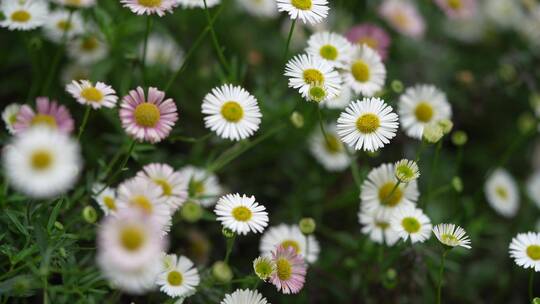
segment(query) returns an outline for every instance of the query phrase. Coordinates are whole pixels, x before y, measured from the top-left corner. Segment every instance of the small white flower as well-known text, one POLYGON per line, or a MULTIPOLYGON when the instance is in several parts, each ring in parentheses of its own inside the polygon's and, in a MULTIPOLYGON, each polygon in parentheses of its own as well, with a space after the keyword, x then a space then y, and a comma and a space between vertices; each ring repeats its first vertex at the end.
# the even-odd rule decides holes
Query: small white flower
POLYGON ((81 15, 77 12, 71 12, 72 15, 70 19, 70 13, 66 10, 57 10, 51 12, 48 16, 44 28, 45 35, 53 42, 60 43, 65 34, 66 39, 69 40, 78 35, 83 34, 83 23, 81 15))
POLYGON ((45 24, 48 17, 48 6, 45 1, 37 0, 18 1, 12 0, 10 1, 2 1, 0 8, 5 17, 4 21, 0 21, 0 27, 8 28, 10 30, 19 30, 28 31, 40 27, 45 24))
POLYGON ((78 81, 74 80, 70 84, 66 85, 66 91, 72 95, 79 103, 90 106, 95 109, 103 107, 111 108, 115 107, 118 100, 115 90, 108 85, 102 82, 97 82, 94 86, 94 84, 87 80, 82 80, 78 81))
POLYGON ((408 183, 412 181, 417 179, 420 175, 419 169, 417 164, 416 162, 411 160, 404 159, 399 161, 395 164, 395 175, 397 179, 404 183, 408 183))
POLYGON ((417 85, 408 89, 400 97, 398 106, 398 110, 400 117, 400 122, 407 135, 413 138, 422 139, 423 132, 426 125, 445 119, 451 119, 452 111, 445 94, 434 86, 430 85, 417 85))
POLYGON ((16 103, 12 103, 12 104, 7 105, 2 112, 2 118, 6 126, 6 128, 10 134, 14 134, 14 130, 13 126, 16 122, 17 120, 17 116, 21 107, 21 105, 16 103))
POLYGON ((353 46, 351 57, 343 73, 343 77, 345 85, 349 86, 356 94, 360 94, 367 97, 374 96, 377 92, 381 90, 384 85, 386 78, 386 69, 379 54, 374 50, 363 44, 353 46))
POLYGON ((108 53, 108 49, 107 45, 103 42, 99 36, 95 34, 92 34, 79 37, 69 42, 67 50, 69 56, 81 64, 89 65, 97 62, 105 58, 108 53))
POLYGON ((304 99, 308 99, 310 95, 309 92, 313 86, 323 86, 326 92, 326 99, 332 99, 339 95, 341 88, 341 79, 339 75, 332 65, 320 59, 318 59, 309 55, 302 54, 294 57, 287 63, 284 75, 289 78, 288 86, 298 90, 304 99))
MULTIPOLYGON (((180 5, 184 8, 205 8, 205 4, 203 0, 176 0, 179 5, 180 5)), ((206 5, 209 9, 210 8, 219 4, 220 4, 221 0, 206 0, 206 5)))
POLYGON ((200 282, 200 278, 197 270, 194 266, 193 262, 186 257, 173 254, 163 256, 163 267, 162 271, 157 278, 156 283, 160 288, 161 291, 171 297, 178 297, 185 298, 192 295, 196 292, 196 288, 200 282))
POLYGON ((400 237, 390 226, 390 219, 392 213, 380 208, 369 211, 365 208, 361 208, 361 210, 358 214, 359 223, 362 225, 361 233, 368 235, 371 240, 377 243, 383 243, 389 246, 393 245, 398 241, 400 237))
POLYGON ((519 192, 515 181, 511 175, 505 170, 501 168, 497 168, 488 178, 484 186, 484 191, 488 202, 496 212, 506 217, 512 217, 516 215, 519 207, 519 192))
POLYGON ((188 182, 188 189, 189 199, 197 201, 204 207, 208 207, 214 205, 218 199, 218 198, 223 192, 222 188, 216 175, 203 169, 192 166, 185 166, 179 171, 188 182))
POLYGON ((384 0, 379 9, 379 13, 383 19, 384 19, 397 31, 404 35, 417 39, 423 36, 426 28, 424 19, 412 1, 408 0, 384 0))
POLYGON ((302 255, 308 263, 313 263, 317 261, 320 250, 320 247, 318 242, 313 235, 305 236, 297 225, 292 225, 280 224, 280 225, 269 228, 263 235, 260 240, 260 251, 263 256, 271 257, 273 251, 275 251, 278 246, 291 247, 295 249, 296 253, 302 255))
POLYGON ((312 154, 325 169, 329 171, 341 171, 345 169, 349 166, 351 161, 344 145, 339 138, 335 130, 335 125, 326 125, 325 129, 326 133, 326 138, 322 133, 322 131, 318 130, 314 132, 310 139, 310 150, 312 154))
POLYGON ((116 196, 116 190, 99 183, 94 185, 92 189, 93 195, 92 197, 98 204, 103 211, 105 215, 113 214, 117 211, 116 196))
POLYGON ((237 0, 238 3, 250 14, 255 16, 262 17, 272 18, 278 15, 277 5, 275 0, 237 0))
MULTIPOLYGON (((178 45, 174 39, 167 35, 153 34, 148 38, 146 56, 146 63, 151 66, 157 65, 175 72, 181 67, 184 57, 184 52, 178 45)), ((144 43, 143 41, 139 47, 141 56, 143 55, 144 43)))
POLYGON ((415 208, 414 205, 396 209, 390 221, 391 228, 398 233, 401 238, 406 241, 409 237, 413 244, 417 242, 423 242, 430 238, 432 226, 430 219, 425 215, 421 209, 415 208))
POLYGON ((514 258, 516 264, 526 269, 531 268, 536 272, 540 272, 540 233, 529 232, 527 233, 520 233, 514 238, 512 240, 509 247, 511 257, 514 258))
POLYGON ((31 197, 40 198, 46 198, 65 193, 74 185, 81 169, 81 158, 79 145, 66 135, 49 128, 32 128, 14 138, 10 144, 4 147, 3 156, 4 173, 13 187, 31 197))
POLYGON ((223 86, 212 89, 211 93, 207 94, 204 99, 202 105, 202 112, 205 116, 204 119, 206 128, 210 129, 223 138, 237 141, 252 136, 259 128, 262 116, 256 99, 248 92, 241 87, 230 85, 223 85, 223 86))
POLYGON ((393 137, 395 137, 398 126, 398 115, 392 112, 392 107, 387 105, 384 101, 378 98, 364 98, 362 101, 358 100, 350 104, 340 115, 337 121, 337 132, 343 141, 356 150, 373 151, 378 150, 390 142, 393 137))
POLYGON ((224 227, 229 229, 238 234, 246 235, 248 232, 259 233, 263 232, 268 223, 268 214, 264 206, 257 203, 254 196, 248 197, 245 195, 240 196, 239 194, 229 194, 220 198, 216 205, 214 212, 217 216, 217 220, 221 222, 224 227))
POLYGON ((301 19, 303 23, 308 23, 315 24, 320 22, 327 17, 329 9, 327 0, 277 0, 277 4, 279 12, 287 12, 291 19, 301 19))
POLYGON ((539 209, 540 207, 540 170, 534 173, 529 179, 527 183, 527 191, 528 195, 533 201, 537 206, 539 209))
POLYGON ((219 304, 268 304, 267 300, 256 290, 247 290, 249 289, 242 290, 238 289, 231 294, 227 294, 224 299, 219 304))
POLYGON ((188 196, 188 187, 189 179, 179 172, 175 172, 171 166, 164 164, 153 163, 145 166, 137 175, 138 176, 146 178, 162 188, 162 196, 166 198, 165 202, 171 208, 171 212, 174 213, 186 200, 188 196))
POLYGON ((316 59, 325 61, 335 67, 340 68, 345 67, 350 58, 353 48, 350 42, 344 37, 338 34, 329 32, 320 32, 312 35, 308 41, 308 46, 306 50, 307 53, 316 59))
POLYGON ((447 246, 453 247, 460 246, 469 249, 471 248, 470 244, 470 240, 465 231, 462 227, 451 224, 437 224, 432 230, 434 234, 441 243, 447 246))
POLYGON ((167 13, 172 13, 174 8, 178 5, 177 0, 121 0, 120 2, 134 13, 138 15, 149 15, 156 14, 160 17, 164 16, 167 13))

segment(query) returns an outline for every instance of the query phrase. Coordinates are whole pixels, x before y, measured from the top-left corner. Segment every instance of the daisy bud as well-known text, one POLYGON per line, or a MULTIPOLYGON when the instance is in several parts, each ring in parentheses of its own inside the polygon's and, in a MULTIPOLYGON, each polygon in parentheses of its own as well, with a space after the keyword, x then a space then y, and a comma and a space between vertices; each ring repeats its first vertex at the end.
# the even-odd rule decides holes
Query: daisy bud
POLYGON ((326 99, 328 95, 326 90, 324 86, 319 84, 315 84, 309 87, 307 99, 309 101, 314 101, 318 103, 326 99))
POLYGON ((64 228, 63 224, 57 221, 55 221, 54 226, 56 229, 60 230, 64 230, 64 228))
POLYGON ((528 133, 534 129, 537 123, 535 118, 532 114, 528 113, 524 113, 519 116, 517 124, 519 129, 522 134, 524 134, 528 133))
POLYGON ((417 179, 420 175, 418 165, 413 161, 405 159, 402 160, 397 162, 395 166, 395 175, 398 180, 404 183, 408 183, 412 181, 417 179))
POLYGON ((253 262, 253 268, 255 273, 261 280, 265 281, 271 277, 274 273, 276 270, 276 266, 275 264, 270 258, 266 257, 257 257, 253 262))
POLYGON ((200 205, 195 202, 191 201, 187 201, 183 206, 181 210, 181 215, 183 219, 191 223, 197 222, 202 216, 203 214, 203 210, 200 205))
POLYGON ((444 136, 443 129, 439 124, 435 123, 429 123, 431 124, 427 124, 424 128, 423 134, 423 138, 426 142, 431 143, 433 144, 438 142, 444 136))
POLYGON ((97 219, 97 213, 95 209, 91 206, 86 206, 83 210, 83 217, 86 222, 90 224, 95 223, 97 219))
POLYGON ((540 304, 540 298, 537 297, 533 299, 532 304, 540 304))
POLYGON ((467 134, 463 131, 457 130, 459 131, 455 131, 452 135, 452 140, 453 144, 457 146, 461 146, 466 144, 468 140, 468 138, 467 134))
POLYGON ((437 122, 439 126, 441 126, 444 135, 450 133, 453 128, 453 123, 451 120, 447 119, 442 119, 437 122))
POLYGON ((294 111, 290 117, 290 119, 291 123, 297 128, 302 128, 304 125, 304 119, 303 115, 296 111, 295 112, 294 111))
POLYGON ((316 223, 314 219, 312 218, 302 218, 299 222, 299 227, 300 229, 303 234, 308 235, 313 234, 316 228, 316 223))
POLYGON ((457 176, 454 176, 451 182, 452 186, 456 192, 461 193, 463 190, 463 184, 461 178, 457 176))
POLYGON ((228 228, 223 228, 222 230, 222 234, 227 238, 233 238, 235 235, 235 233, 231 230, 228 228))
POLYGON ((393 80, 391 83, 391 87, 394 92, 397 93, 401 93, 403 91, 404 87, 403 83, 399 80, 393 80))
POLYGON ((218 261, 213 264, 212 269, 212 274, 214 278, 223 283, 226 283, 231 281, 233 277, 233 275, 232 271, 228 265, 224 262, 222 261, 218 261))

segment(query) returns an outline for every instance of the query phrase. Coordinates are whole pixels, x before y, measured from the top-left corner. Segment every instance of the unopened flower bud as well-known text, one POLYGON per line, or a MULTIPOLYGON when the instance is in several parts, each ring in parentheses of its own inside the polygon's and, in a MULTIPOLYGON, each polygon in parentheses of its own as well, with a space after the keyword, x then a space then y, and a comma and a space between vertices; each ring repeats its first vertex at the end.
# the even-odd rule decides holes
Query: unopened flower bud
POLYGON ((203 210, 201 206, 197 203, 192 201, 188 201, 182 206, 181 213, 182 218, 188 222, 192 223, 196 222, 201 218, 203 214, 203 210))
POLYGON ((233 275, 232 271, 228 265, 224 262, 222 261, 218 261, 213 264, 212 269, 212 274, 215 279, 223 283, 226 283, 231 281, 233 277, 233 275))
POLYGON ((431 143, 433 144, 438 142, 442 138, 444 134, 443 132, 443 128, 437 123, 429 123, 431 124, 427 124, 424 128, 423 134, 423 138, 426 142, 431 143))
POLYGON ((459 131, 455 131, 452 135, 452 140, 453 144, 457 146, 461 146, 466 144, 468 140, 468 138, 467 134, 463 131, 457 130, 459 131))
POLYGON ((304 119, 303 115, 296 111, 295 112, 294 111, 290 117, 290 119, 291 123, 297 128, 302 128, 304 125, 304 119))
POLYGON ((98 217, 97 212, 94 207, 90 206, 86 206, 83 210, 83 217, 86 222, 91 224, 96 222, 97 218, 98 217))
POLYGON ((314 219, 312 218, 302 218, 299 222, 299 227, 302 233, 306 235, 313 234, 316 228, 316 223, 314 219))

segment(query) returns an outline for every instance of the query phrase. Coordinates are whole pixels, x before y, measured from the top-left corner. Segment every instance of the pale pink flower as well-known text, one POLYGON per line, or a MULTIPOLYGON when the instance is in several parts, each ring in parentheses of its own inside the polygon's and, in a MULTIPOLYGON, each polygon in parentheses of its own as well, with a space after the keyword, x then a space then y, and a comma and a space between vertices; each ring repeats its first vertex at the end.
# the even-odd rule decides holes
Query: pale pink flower
POLYGON ((143 167, 142 171, 138 172, 137 176, 145 178, 151 181, 162 188, 162 197, 166 198, 165 202, 170 208, 173 213, 185 202, 188 197, 188 187, 189 179, 187 178, 179 172, 175 171, 172 167, 166 164, 153 163, 143 167))
POLYGON ((68 135, 74 130, 74 122, 68 109, 64 106, 58 104, 55 100, 51 100, 47 97, 38 97, 36 100, 36 107, 37 111, 35 111, 28 105, 23 105, 19 110, 16 121, 13 127, 15 135, 35 126, 46 126, 68 135))
POLYGON ((148 141, 152 143, 158 142, 167 137, 178 119, 177 108, 173 100, 169 98, 164 101, 165 93, 151 86, 148 91, 148 100, 145 96, 145 94, 141 86, 136 89, 131 91, 122 100, 120 112, 119 112, 123 127, 127 133, 141 141, 148 141))
POLYGON ((171 13, 173 12, 173 10, 178 4, 176 0, 121 0, 122 5, 128 8, 134 13, 138 15, 146 14, 147 15, 156 14, 161 17, 165 15, 166 12, 171 13))
POLYGON ((279 245, 272 254, 272 259, 276 265, 276 270, 270 279, 271 283, 275 285, 279 291, 285 294, 298 293, 304 286, 307 267, 302 256, 296 253, 296 250, 291 246, 284 247, 279 245))
POLYGON ((379 14, 397 31, 404 35, 414 38, 420 38, 424 35, 425 29, 425 24, 424 20, 413 3, 407 0, 385 0, 379 8, 379 14))
POLYGON ((376 51, 383 59, 387 59, 387 53, 391 43, 391 38, 385 30, 378 26, 373 24, 367 23, 362 23, 364 24, 359 24, 349 29, 345 35, 350 42, 354 44, 365 44, 376 51))
POLYGON ((474 17, 477 9, 477 4, 476 0, 435 0, 436 4, 442 9, 449 18, 469 18, 474 17))

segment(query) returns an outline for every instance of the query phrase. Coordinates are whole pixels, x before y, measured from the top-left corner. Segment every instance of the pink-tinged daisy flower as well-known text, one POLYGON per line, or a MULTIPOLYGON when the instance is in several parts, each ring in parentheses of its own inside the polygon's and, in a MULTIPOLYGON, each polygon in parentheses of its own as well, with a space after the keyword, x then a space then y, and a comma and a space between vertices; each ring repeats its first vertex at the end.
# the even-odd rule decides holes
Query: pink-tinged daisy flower
POLYGON ((275 285, 279 291, 285 294, 298 293, 304 286, 307 267, 302 256, 297 254, 294 248, 289 246, 289 247, 278 246, 274 252, 272 252, 272 259, 276 266, 276 270, 270 279, 271 283, 275 285))
POLYGON ((407 0, 385 0, 379 9, 379 14, 397 31, 404 35, 414 38, 420 38, 424 35, 425 29, 425 24, 424 20, 413 3, 407 0))
POLYGON ((173 9, 177 6, 177 0, 121 0, 122 5, 128 8, 134 13, 138 15, 146 14, 147 15, 156 14, 161 17, 165 15, 165 12, 172 13, 173 9))
POLYGON ((74 122, 68 109, 64 106, 59 104, 54 100, 50 100, 46 97, 38 97, 36 100, 36 107, 37 111, 35 111, 28 105, 23 105, 20 110, 17 116, 17 120, 13 126, 15 135, 35 126, 46 126, 65 134, 70 134, 74 128, 74 122))
POLYGON ((435 0, 435 2, 445 13, 449 18, 470 18, 474 16, 477 8, 477 4, 476 0, 435 0))
POLYGON ((95 85, 91 82, 87 80, 81 80, 79 81, 73 80, 72 83, 66 86, 66 91, 72 95, 78 102, 84 105, 88 105, 95 109, 102 107, 112 108, 116 105, 118 98, 114 89, 110 86, 102 82, 97 82, 95 85))
POLYGON ((146 98, 144 91, 140 86, 135 90, 131 90, 123 99, 120 111, 120 117, 123 127, 127 133, 141 141, 148 141, 152 143, 156 143, 167 137, 178 119, 177 108, 173 100, 169 98, 164 101, 165 93, 151 86, 148 91, 148 98, 146 98))
POLYGON ((171 212, 176 211, 186 200, 188 196, 188 187, 189 179, 179 172, 175 172, 173 168, 166 164, 153 163, 146 166, 136 175, 148 179, 162 188, 162 197, 166 198, 165 202, 171 208, 171 212))
POLYGON ((368 23, 364 23, 355 26, 349 29, 345 35, 348 40, 352 43, 361 45, 364 44, 368 46, 375 51, 380 55, 382 59, 387 59, 387 53, 391 43, 391 38, 385 30, 378 26, 373 24, 368 23))

